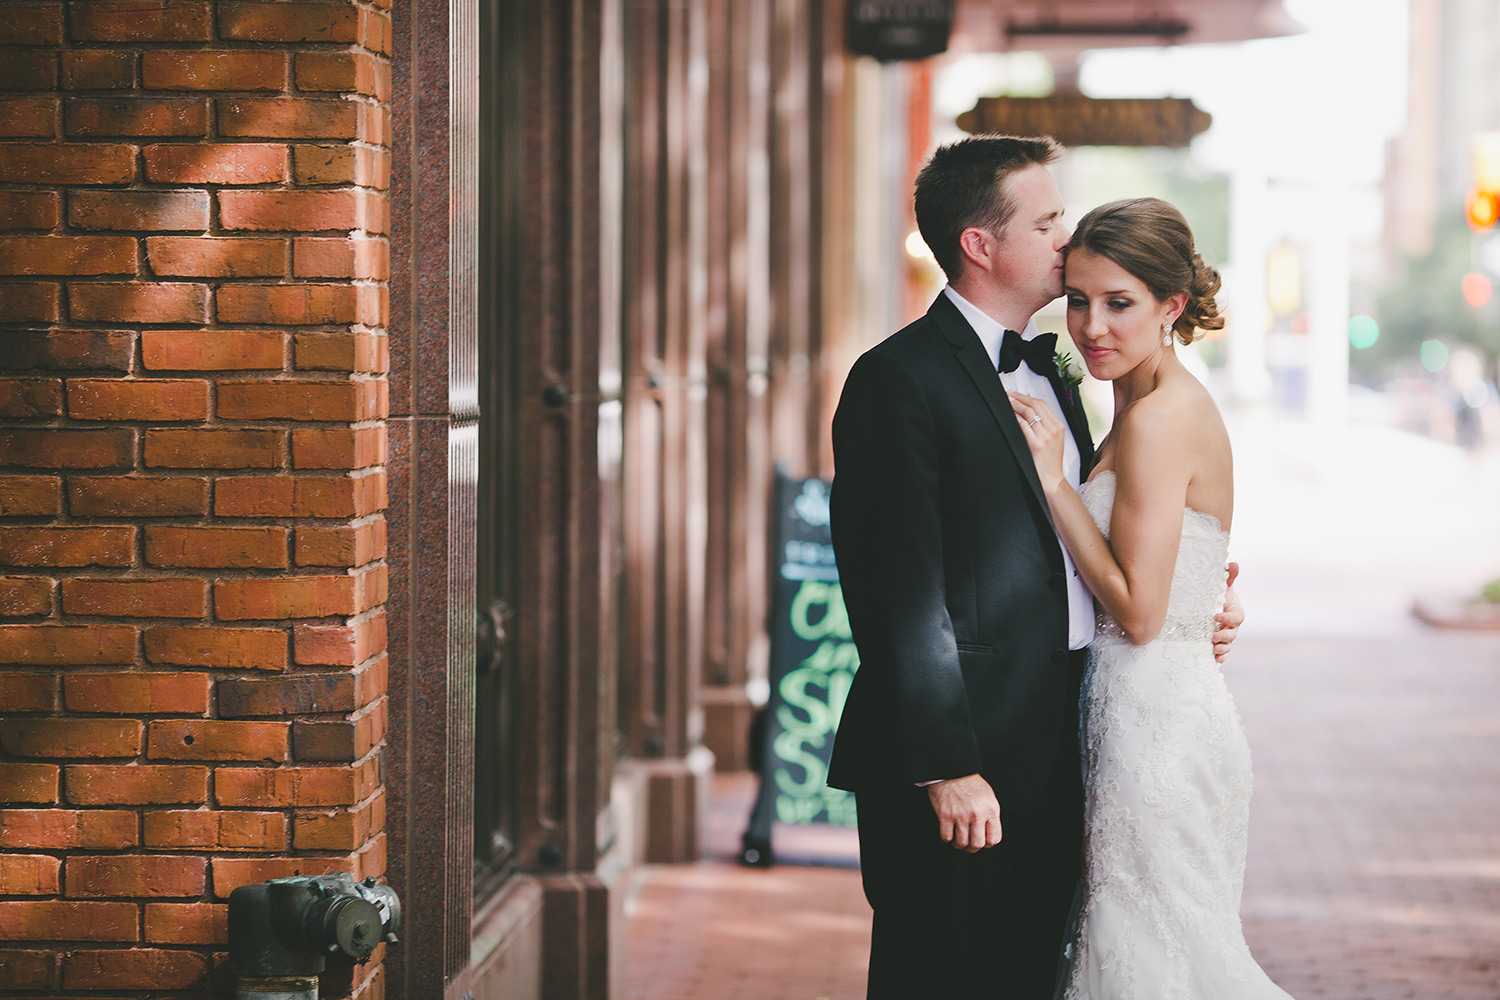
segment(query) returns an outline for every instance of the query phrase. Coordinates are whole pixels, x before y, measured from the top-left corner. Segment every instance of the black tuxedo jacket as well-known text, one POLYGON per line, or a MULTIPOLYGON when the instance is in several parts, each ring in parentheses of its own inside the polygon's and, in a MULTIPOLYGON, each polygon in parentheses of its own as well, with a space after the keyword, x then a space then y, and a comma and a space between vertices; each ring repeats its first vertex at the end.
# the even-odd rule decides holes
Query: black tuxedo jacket
MULTIPOLYGON (((946 295, 941 293, 926 315, 861 356, 849 373, 832 426, 836 473, 831 494, 832 531, 843 594, 861 663, 843 712, 828 779, 831 785, 859 792, 980 772, 993 785, 1003 809, 1034 798, 1046 781, 1063 729, 1078 725, 1077 707, 1068 695, 1068 610, 1062 553, 1029 451, 997 374, 978 336, 946 295)), ((1079 446, 1086 474, 1093 452, 1076 396, 1053 383, 1079 446)))

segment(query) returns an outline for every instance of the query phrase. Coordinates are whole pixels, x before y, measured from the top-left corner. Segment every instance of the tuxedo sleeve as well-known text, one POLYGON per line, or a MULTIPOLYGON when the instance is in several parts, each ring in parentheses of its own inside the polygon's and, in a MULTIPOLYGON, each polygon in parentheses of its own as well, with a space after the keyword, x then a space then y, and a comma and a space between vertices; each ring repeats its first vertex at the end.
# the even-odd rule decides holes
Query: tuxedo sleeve
POLYGON ((863 669, 870 669, 887 712, 879 713, 895 727, 894 748, 901 773, 889 777, 909 784, 962 776, 982 770, 945 590, 939 429, 923 388, 897 360, 878 351, 865 354, 849 373, 834 424, 835 476, 833 493, 834 541, 842 575, 847 564, 856 577, 842 586, 863 669))

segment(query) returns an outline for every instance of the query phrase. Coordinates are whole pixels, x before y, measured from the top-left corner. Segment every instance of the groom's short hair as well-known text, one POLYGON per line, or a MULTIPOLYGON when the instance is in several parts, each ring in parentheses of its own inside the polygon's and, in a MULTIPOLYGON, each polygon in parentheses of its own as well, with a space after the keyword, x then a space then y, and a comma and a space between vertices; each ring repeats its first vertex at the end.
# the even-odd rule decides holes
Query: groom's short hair
POLYGON ((1014 212, 1015 204, 1002 193, 1002 181, 1012 172, 1033 165, 1047 165, 1061 156, 1062 146, 1049 136, 1023 137, 1000 135, 977 135, 937 148, 919 173, 915 183, 914 210, 920 234, 949 279, 958 278, 964 264, 959 239, 964 230, 971 227, 989 229, 998 236, 1014 212))

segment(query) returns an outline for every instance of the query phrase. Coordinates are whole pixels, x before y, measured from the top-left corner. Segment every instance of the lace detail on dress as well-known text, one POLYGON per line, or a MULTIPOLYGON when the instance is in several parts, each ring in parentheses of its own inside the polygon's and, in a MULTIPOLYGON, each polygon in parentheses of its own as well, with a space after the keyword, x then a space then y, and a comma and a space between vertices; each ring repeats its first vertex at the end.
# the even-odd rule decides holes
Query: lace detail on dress
MULTIPOLYGON (((1222 607, 1229 536, 1213 517, 1187 507, 1163 633, 1142 647, 1128 644, 1114 622, 1102 613, 1083 692, 1082 730, 1085 773, 1086 845, 1082 907, 1065 1000, 1289 1000, 1257 966, 1243 939, 1239 911, 1246 854, 1251 775, 1249 752, 1235 707, 1212 654, 1213 615, 1222 607)), ((1107 538, 1114 497, 1114 475, 1106 470, 1080 491, 1085 504, 1107 538)))

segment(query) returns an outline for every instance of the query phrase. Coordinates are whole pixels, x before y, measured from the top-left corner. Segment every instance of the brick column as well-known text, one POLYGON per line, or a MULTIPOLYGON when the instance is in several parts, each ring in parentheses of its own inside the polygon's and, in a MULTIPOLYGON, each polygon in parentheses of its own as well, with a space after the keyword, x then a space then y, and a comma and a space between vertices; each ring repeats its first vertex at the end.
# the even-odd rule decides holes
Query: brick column
MULTIPOLYGON (((386 725, 386 425, 390 1, 267 3, 90 0, 6 3, 0 33, 0 807, 0 989, 133 992, 224 988, 225 900, 236 885, 297 873, 385 871, 384 794, 380 763, 386 725)), ((382 995, 382 951, 368 964, 325 974, 324 995, 382 995)))

